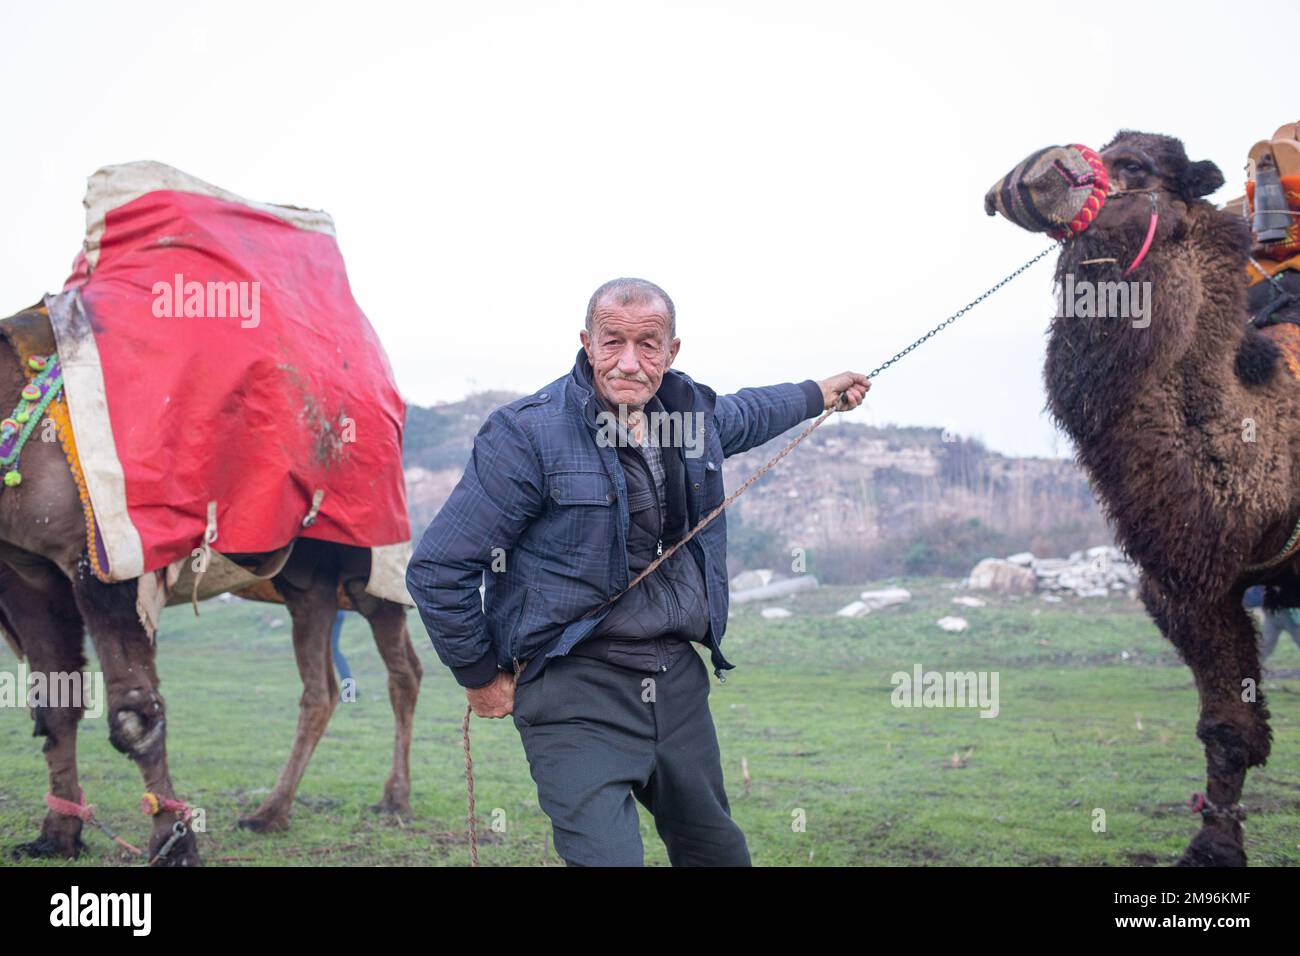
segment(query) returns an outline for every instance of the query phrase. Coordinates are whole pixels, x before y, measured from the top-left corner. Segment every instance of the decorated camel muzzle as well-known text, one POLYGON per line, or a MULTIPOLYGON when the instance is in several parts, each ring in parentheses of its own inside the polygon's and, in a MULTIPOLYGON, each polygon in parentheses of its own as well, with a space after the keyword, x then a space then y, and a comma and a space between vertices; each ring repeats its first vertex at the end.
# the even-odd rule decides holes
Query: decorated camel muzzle
POLYGON ((1080 144, 1049 147, 1030 155, 999 180, 985 195, 985 209, 989 216, 999 214, 1030 232, 1044 232, 1065 243, 1082 239, 1075 251, 1076 265, 1116 264, 1126 277, 1140 266, 1155 242, 1180 234, 1189 203, 1217 190, 1225 180, 1212 161, 1188 162, 1179 143, 1176 156, 1170 138, 1122 130, 1100 153, 1080 144), (1112 255, 1086 258, 1094 240, 1104 240, 1107 250, 1129 252, 1123 261, 1112 255))

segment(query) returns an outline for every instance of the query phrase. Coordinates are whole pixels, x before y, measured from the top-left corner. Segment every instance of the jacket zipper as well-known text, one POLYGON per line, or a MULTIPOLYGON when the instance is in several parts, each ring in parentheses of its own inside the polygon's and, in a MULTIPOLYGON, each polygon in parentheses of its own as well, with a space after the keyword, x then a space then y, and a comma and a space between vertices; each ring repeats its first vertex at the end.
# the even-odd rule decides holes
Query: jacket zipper
POLYGON ((516 676, 520 671, 520 663, 517 656, 519 633, 523 625, 530 589, 525 588, 520 613, 511 637, 510 650, 511 648, 511 657, 514 667, 516 676))
MULTIPOLYGON (((641 461, 649 479, 659 526, 659 533, 656 545, 656 557, 661 557, 663 553, 663 536, 665 520, 658 493, 658 487, 652 470, 642 454, 641 461)), ((670 625, 675 631, 679 626, 680 613, 675 595, 669 582, 661 575, 660 579, 670 602, 670 625)), ((654 638, 656 657, 660 673, 668 670, 663 648, 663 642, 661 638, 654 638)))

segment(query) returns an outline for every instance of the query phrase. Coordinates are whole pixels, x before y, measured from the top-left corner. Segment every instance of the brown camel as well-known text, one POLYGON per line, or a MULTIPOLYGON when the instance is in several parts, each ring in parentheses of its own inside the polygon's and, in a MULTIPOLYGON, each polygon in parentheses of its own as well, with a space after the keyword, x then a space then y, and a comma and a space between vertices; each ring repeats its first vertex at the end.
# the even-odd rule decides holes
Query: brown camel
POLYGON ((1270 607, 1300 603, 1300 557, 1272 563, 1283 552, 1300 517, 1300 387, 1280 342, 1297 330, 1281 329, 1278 340, 1248 324, 1246 263, 1253 243, 1248 223, 1202 199, 1224 183, 1213 163, 1189 161, 1180 140, 1123 130, 1100 152, 1110 177, 1111 194, 1090 227, 1064 244, 1055 273, 1062 289, 1084 282, 1150 282, 1149 312, 1145 319, 1058 317, 1052 323, 1045 370, 1050 412, 1068 434, 1124 549, 1141 568, 1141 595, 1147 611, 1193 672, 1201 706, 1197 732, 1207 755, 1207 794, 1194 798, 1203 822, 1179 865, 1245 865, 1242 792, 1246 769, 1264 764, 1270 749, 1269 713, 1262 693, 1256 636, 1242 601, 1247 585, 1267 584, 1270 607), (1154 240, 1138 267, 1125 277, 1147 238, 1153 211, 1158 215, 1154 240))
MULTIPOLYGON (((0 627, 33 673, 76 672, 85 667, 83 636, 89 630, 104 674, 111 744, 138 764, 147 791, 167 800, 177 798, 167 766, 165 708, 154 663, 155 645, 137 610, 137 581, 103 584, 90 570, 85 521, 76 485, 59 443, 33 440, 22 449, 22 484, 0 489, 0 627)), ((396 722, 393 768, 375 810, 409 814, 409 758, 413 718, 422 670, 407 631, 403 606, 365 593, 370 560, 367 550, 298 538, 271 584, 290 611, 295 655, 304 687, 294 747, 274 789, 242 826, 269 832, 286 828, 294 794, 340 697, 331 657, 330 634, 341 592, 368 621, 388 674, 389 695, 396 722)), ((75 745, 81 708, 44 706, 34 708, 35 735, 43 737, 51 794, 64 800, 79 802, 75 745)), ((18 848, 34 856, 76 857, 82 847, 80 818, 50 812, 46 814, 39 838, 18 848)), ((8 335, 0 336, 0 396, 17 397, 27 379, 8 335)), ((152 860, 170 837, 179 814, 165 810, 154 816, 147 854, 152 860)), ((158 863, 169 865, 197 865, 200 860, 191 830, 158 863)), ((44 321, 44 316, 32 310, 4 321, 0 326, 44 321)), ((266 555, 228 556, 241 565, 256 566, 268 560, 266 555)))

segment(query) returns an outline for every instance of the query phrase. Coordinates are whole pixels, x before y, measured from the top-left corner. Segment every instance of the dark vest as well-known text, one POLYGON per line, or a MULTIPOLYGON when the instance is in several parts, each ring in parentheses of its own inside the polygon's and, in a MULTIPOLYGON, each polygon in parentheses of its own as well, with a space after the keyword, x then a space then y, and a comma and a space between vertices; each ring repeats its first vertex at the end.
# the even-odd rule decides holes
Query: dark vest
MULTIPOLYGON (((587 639, 579 643, 570 653, 591 656, 638 670, 657 672, 668 668, 688 646, 690 640, 704 641, 709 625, 709 612, 702 570, 690 549, 683 547, 632 590, 623 595, 587 639)), ((666 512, 661 512, 658 489, 641 450, 630 444, 620 444, 616 449, 626 478, 629 515, 627 556, 630 580, 687 534, 685 471, 681 447, 660 447, 665 478, 666 512)), ((647 408, 648 412, 664 411, 657 398, 647 408)))

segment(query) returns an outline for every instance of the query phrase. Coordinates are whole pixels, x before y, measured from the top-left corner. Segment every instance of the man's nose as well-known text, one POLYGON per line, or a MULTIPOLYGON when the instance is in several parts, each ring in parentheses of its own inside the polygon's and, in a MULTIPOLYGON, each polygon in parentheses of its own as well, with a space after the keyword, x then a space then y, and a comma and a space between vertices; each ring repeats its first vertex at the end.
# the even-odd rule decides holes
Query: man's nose
POLYGON ((622 351, 619 358, 618 367, 620 371, 629 374, 634 374, 640 370, 640 366, 634 343, 628 343, 622 351))

